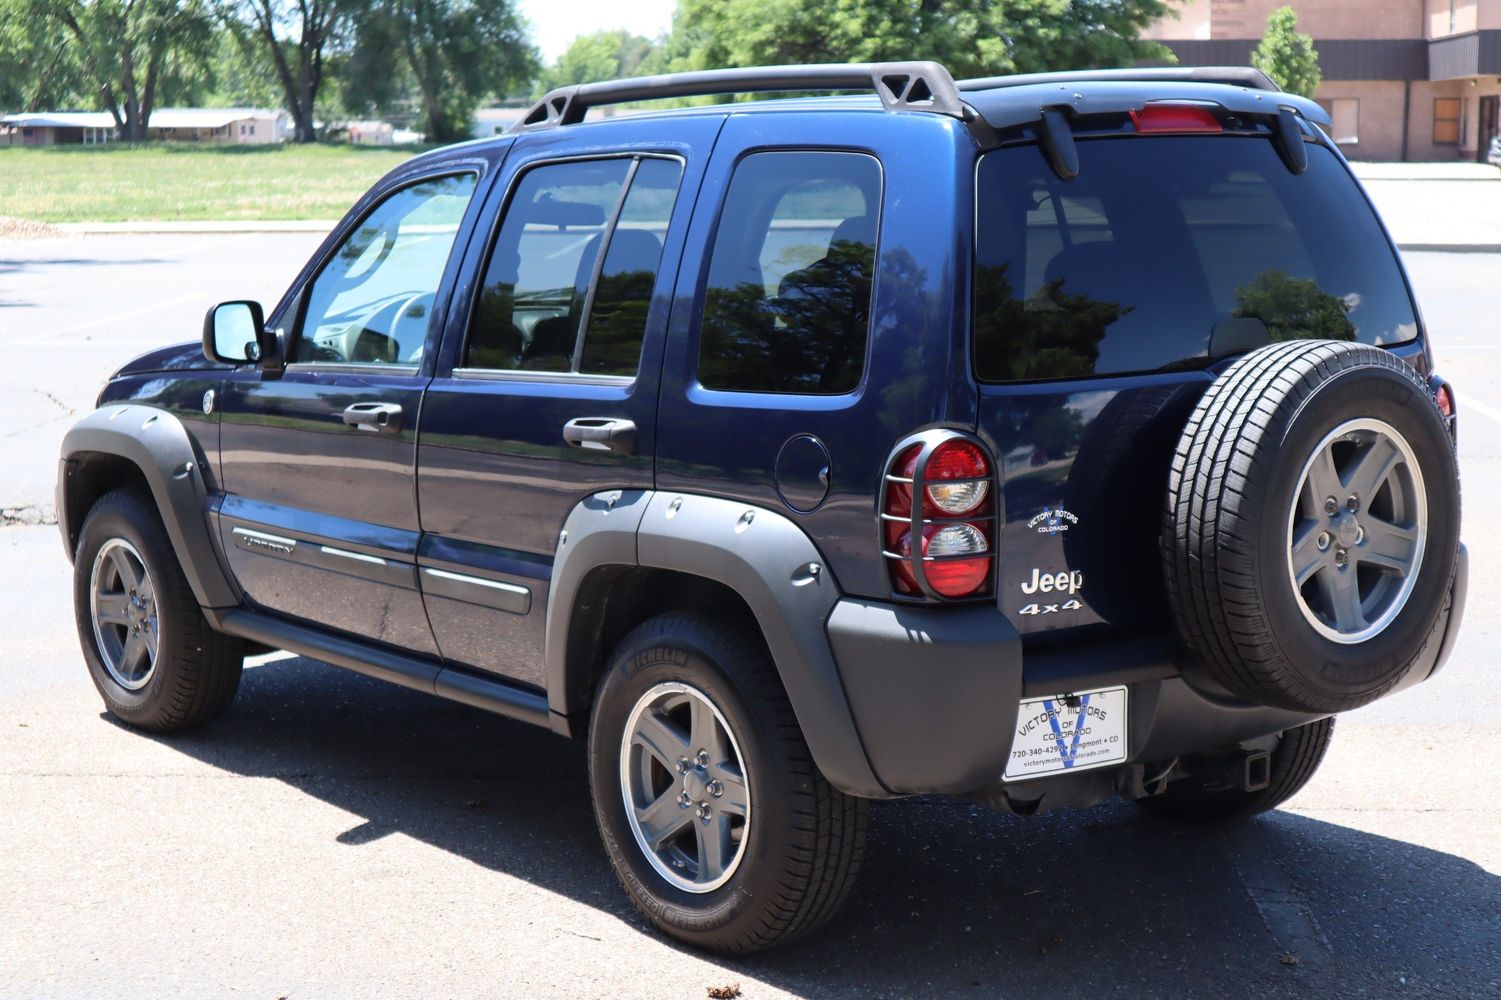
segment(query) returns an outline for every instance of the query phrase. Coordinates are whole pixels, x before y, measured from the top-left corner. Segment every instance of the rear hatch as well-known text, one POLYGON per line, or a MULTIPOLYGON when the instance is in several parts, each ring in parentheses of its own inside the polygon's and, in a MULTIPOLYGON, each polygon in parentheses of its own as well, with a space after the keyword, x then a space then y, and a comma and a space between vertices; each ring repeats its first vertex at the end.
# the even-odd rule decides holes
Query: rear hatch
POLYGON ((978 165, 972 365, 980 387, 980 429, 1001 459, 1005 502, 997 586, 1002 609, 1024 635, 1159 629, 1169 624, 1159 566, 1159 536, 1170 456, 1189 414, 1208 383, 1238 354, 1271 341, 1310 338, 1353 340, 1388 347, 1423 365, 1420 329, 1410 292, 1390 241, 1340 156, 1322 144, 1306 142, 1307 170, 1297 173, 1273 140, 1276 118, 1259 123, 1202 105, 1184 105, 1171 134, 1139 134, 1140 120, 1123 113, 1082 119, 1069 135, 1077 155, 1077 175, 1065 181, 1036 142, 1020 141, 984 154, 978 165))

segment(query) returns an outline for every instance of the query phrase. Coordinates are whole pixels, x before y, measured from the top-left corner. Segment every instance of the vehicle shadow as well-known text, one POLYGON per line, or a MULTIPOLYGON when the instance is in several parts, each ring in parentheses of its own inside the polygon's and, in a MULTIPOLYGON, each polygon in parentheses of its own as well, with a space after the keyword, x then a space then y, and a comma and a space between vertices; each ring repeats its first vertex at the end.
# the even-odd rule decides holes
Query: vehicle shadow
MULTIPOLYGON (((962 802, 917 799, 874 804, 865 869, 847 905, 829 928, 806 941, 762 955, 719 963, 728 976, 759 980, 802 996, 910 997, 1120 993, 1131 996, 1432 993, 1501 995, 1501 880, 1464 858, 1289 813, 1274 814, 1230 831, 1174 826, 1125 803, 1022 820, 962 802)), ((584 747, 539 729, 300 659, 282 659, 248 668, 232 711, 204 731, 161 740, 165 745, 238 775, 274 778, 362 818, 336 839, 353 848, 396 832, 612 913, 655 935, 627 904, 597 840, 586 781, 584 747)))

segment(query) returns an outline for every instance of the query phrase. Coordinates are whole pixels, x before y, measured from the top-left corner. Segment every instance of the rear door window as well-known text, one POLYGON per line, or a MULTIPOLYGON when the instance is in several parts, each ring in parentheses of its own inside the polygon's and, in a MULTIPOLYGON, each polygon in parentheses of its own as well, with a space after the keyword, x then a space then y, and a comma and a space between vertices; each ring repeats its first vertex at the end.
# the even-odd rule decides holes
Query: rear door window
POLYGON ((663 241, 683 169, 678 159, 619 157, 545 164, 532 168, 518 181, 486 264, 484 283, 476 301, 463 366, 474 369, 632 376, 637 372, 649 306, 663 250, 663 241))
POLYGON ((1417 336, 1414 309, 1389 244, 1364 197, 1328 149, 1310 145, 1310 169, 1300 176, 1289 172, 1268 140, 1248 137, 1154 137, 1079 141, 1080 174, 1068 183, 1057 178, 1034 146, 1016 147, 988 153, 979 164, 974 345, 975 372, 982 381, 1000 382, 1067 378, 1200 367, 1212 359, 1276 341, 1316 337, 1390 346, 1417 336))

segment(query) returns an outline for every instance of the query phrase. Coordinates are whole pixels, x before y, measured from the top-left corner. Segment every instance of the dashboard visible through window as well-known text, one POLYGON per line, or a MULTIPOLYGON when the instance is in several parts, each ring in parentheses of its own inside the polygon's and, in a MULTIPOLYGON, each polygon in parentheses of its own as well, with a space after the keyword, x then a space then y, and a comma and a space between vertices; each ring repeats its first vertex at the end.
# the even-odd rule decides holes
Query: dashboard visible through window
POLYGON ((425 180, 397 190, 377 205, 340 245, 308 288, 301 326, 290 360, 297 362, 349 364, 419 365, 436 295, 460 225, 475 188, 477 176, 467 173, 425 180))

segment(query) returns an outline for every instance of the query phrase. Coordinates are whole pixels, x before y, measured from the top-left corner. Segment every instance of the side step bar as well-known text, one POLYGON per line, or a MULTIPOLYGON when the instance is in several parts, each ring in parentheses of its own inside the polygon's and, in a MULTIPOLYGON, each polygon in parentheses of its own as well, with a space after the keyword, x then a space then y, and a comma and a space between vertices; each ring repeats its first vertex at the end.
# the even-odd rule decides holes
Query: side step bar
POLYGON ((465 704, 566 734, 566 721, 550 712, 545 694, 496 679, 473 674, 388 650, 373 648, 349 638, 327 634, 317 629, 241 608, 224 611, 205 610, 216 629, 277 649, 283 649, 381 680, 465 704))

